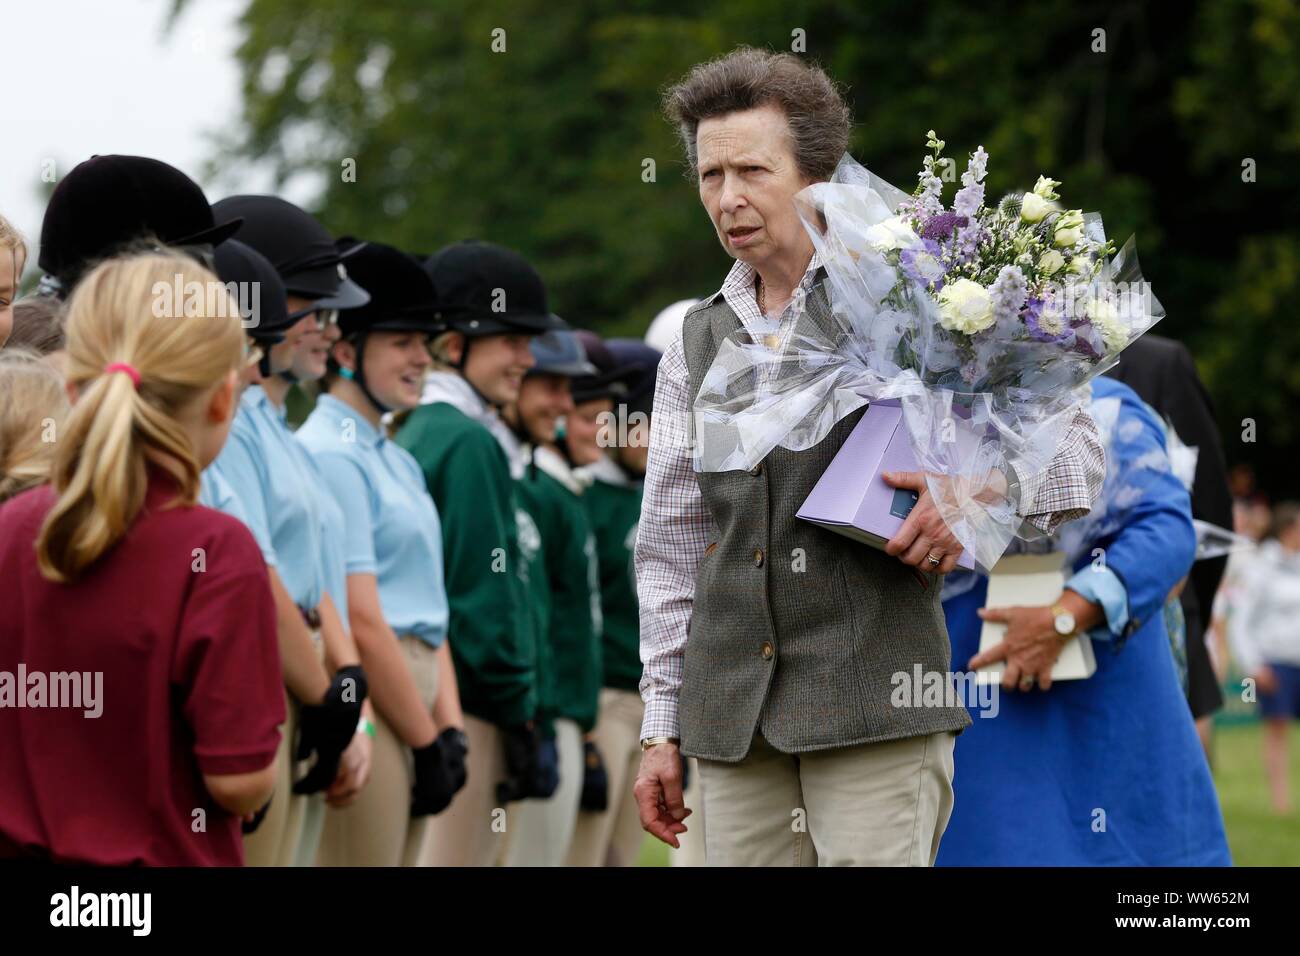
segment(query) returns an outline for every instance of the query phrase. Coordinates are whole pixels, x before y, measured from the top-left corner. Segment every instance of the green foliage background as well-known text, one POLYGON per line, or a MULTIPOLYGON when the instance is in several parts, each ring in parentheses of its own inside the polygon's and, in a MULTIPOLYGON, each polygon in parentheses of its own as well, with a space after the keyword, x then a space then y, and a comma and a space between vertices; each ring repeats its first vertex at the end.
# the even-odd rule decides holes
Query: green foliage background
POLYGON ((536 261, 552 291, 555 309, 574 323, 614 334, 639 334, 659 307, 716 290, 728 266, 683 171, 673 132, 659 114, 659 93, 694 64, 744 43, 787 51, 802 29, 807 52, 847 88, 857 123, 851 149, 856 158, 897 185, 910 190, 931 127, 959 158, 982 143, 990 154, 990 194, 1030 185, 1041 171, 1059 179, 1068 204, 1099 211, 1118 242, 1136 232, 1144 270, 1169 314, 1158 330, 1191 346, 1217 403, 1230 461, 1254 462, 1262 484, 1275 494, 1300 494, 1291 450, 1300 432, 1300 247, 1297 160, 1300 155, 1300 4, 1295 0, 1193 0, 1178 4, 1076 2, 1072 0, 979 4, 906 0, 564 0, 449 0, 359 3, 354 0, 248 0, 238 56, 244 71, 244 116, 213 171, 254 160, 271 163, 282 181, 307 174, 322 183, 317 210, 330 229, 426 252, 459 238, 482 237, 516 247, 536 261), (1255 422, 1255 443, 1242 442, 1243 419, 1255 422), (505 30, 505 52, 492 52, 493 30, 505 30), (356 160, 356 182, 342 181, 346 158, 356 160), (1254 160, 1256 182, 1243 182, 1243 161, 1254 160), (643 182, 644 160, 655 161, 655 182, 643 182), (1104 30, 1105 52, 1094 51, 1097 29, 1104 30))

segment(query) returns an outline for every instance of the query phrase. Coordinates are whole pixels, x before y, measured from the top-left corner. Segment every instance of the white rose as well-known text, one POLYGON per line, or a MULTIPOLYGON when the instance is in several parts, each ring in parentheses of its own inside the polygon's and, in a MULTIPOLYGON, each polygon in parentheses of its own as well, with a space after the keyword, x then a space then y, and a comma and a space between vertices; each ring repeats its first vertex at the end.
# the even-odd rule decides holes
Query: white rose
POLYGON ((1085 277, 1091 275, 1093 268, 1093 262, 1087 255, 1076 255, 1070 264, 1070 271, 1076 275, 1085 277))
POLYGON ((1083 220, 1081 210, 1068 210, 1060 215, 1054 223, 1054 244, 1059 248, 1068 248, 1074 245, 1083 235, 1083 220))
POLYGON ((1129 328, 1109 301, 1103 298, 1093 298, 1088 303, 1086 314, 1093 326, 1101 333, 1107 352, 1116 352, 1124 348, 1129 338, 1129 328))
POLYGON ((970 279, 960 278, 944 286, 938 296, 940 323, 947 330, 973 334, 989 327, 994 323, 992 301, 986 289, 970 279))
POLYGON ((1040 221, 1050 212, 1058 208, 1057 204, 1047 200, 1035 193, 1030 192, 1024 194, 1022 200, 1021 218, 1027 222, 1036 223, 1040 221))
POLYGON ((909 224, 902 216, 894 216, 867 228, 864 232, 865 238, 878 250, 885 251, 912 247, 921 241, 909 224))
POLYGON ((1054 275, 1064 267, 1065 263, 1064 257, 1060 253, 1053 249, 1046 252, 1039 258, 1039 270, 1041 274, 1048 276, 1054 275))
POLYGON ((1057 198, 1055 191, 1055 187, 1061 185, 1060 181, 1053 180, 1048 177, 1040 175, 1033 190, 1033 193, 1044 199, 1049 200, 1057 198))

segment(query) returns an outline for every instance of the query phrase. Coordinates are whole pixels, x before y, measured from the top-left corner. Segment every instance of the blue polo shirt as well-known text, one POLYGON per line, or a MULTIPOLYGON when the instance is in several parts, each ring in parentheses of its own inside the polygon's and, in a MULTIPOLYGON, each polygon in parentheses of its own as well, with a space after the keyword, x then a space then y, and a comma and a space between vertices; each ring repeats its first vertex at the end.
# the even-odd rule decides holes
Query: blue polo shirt
POLYGON ((273 404, 260 386, 252 385, 245 390, 226 445, 208 470, 215 473, 206 480, 216 492, 229 485, 239 510, 229 510, 229 500, 222 504, 219 493, 213 501, 245 522, 262 549, 266 563, 276 569, 290 596, 302 608, 314 608, 320 603, 322 592, 328 589, 346 624, 346 592, 341 571, 329 572, 330 566, 342 559, 341 513, 328 507, 332 497, 324 493, 323 478, 288 427, 282 410, 273 404), (338 524, 332 535, 328 526, 331 515, 338 524))
POLYGON ((446 638, 449 612, 444 580, 442 533, 438 512, 426 488, 421 470, 412 455, 374 428, 360 413, 332 396, 323 395, 295 438, 309 449, 344 515, 346 530, 345 546, 347 574, 375 574, 384 618, 395 633, 415 635, 436 649, 446 638))

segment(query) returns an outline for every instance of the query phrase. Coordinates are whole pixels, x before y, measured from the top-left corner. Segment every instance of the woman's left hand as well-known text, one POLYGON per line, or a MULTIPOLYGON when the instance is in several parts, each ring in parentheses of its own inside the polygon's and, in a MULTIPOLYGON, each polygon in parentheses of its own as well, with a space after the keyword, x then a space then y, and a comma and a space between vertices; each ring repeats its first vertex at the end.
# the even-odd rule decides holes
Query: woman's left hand
POLYGON ((1045 691, 1051 687, 1051 672, 1065 644, 1065 640, 1056 632, 1054 618, 1050 608, 1045 606, 1013 606, 1009 607, 979 609, 978 615, 986 621, 1006 624, 1007 628, 1002 642, 972 658, 968 666, 973 670, 1000 661, 1006 662, 1001 685, 1006 690, 1029 690, 1036 685, 1045 691))

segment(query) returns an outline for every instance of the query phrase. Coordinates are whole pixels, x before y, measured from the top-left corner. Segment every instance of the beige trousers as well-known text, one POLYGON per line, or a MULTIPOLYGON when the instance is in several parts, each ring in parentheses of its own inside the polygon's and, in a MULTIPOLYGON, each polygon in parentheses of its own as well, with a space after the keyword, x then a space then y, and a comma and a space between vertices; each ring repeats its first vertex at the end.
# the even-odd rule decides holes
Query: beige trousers
MULTIPOLYGON (((353 803, 345 808, 327 808, 318 859, 321 866, 417 866, 431 816, 411 817, 410 810, 414 773, 411 751, 375 708, 375 727, 370 778, 353 803)), ((414 636, 402 636, 399 641, 424 708, 431 710, 437 693, 438 675, 436 652, 428 643, 414 636)))
POLYGON ((693 811, 686 821, 688 832, 678 835, 679 849, 669 849, 670 866, 679 867, 705 867, 705 815, 699 761, 692 757, 684 757, 685 762, 689 765, 688 786, 684 793, 684 805, 693 811))
POLYGON ((644 705, 638 692, 605 687, 600 693, 598 719, 592 738, 603 759, 608 777, 608 808, 601 812, 583 810, 579 812, 572 845, 567 860, 568 866, 635 866, 646 834, 641 825, 633 791, 641 757, 640 736, 644 705))
POLYGON ((256 831, 243 837, 246 866, 291 866, 296 839, 290 842, 286 836, 292 815, 290 803, 305 801, 306 797, 292 794, 292 771, 291 748, 294 744, 298 725, 298 702, 285 690, 286 720, 279 727, 281 737, 274 761, 275 781, 270 806, 256 831))
POLYGON ((757 734, 747 758, 736 764, 699 760, 707 819, 706 853, 709 866, 932 866, 954 802, 952 789, 954 732, 793 755, 778 752, 757 734))
POLYGON ((508 804, 506 844, 501 863, 507 866, 554 867, 563 865, 571 844, 579 810, 583 777, 583 736, 578 724, 570 719, 556 718, 554 722, 559 769, 559 785, 550 798, 518 801, 508 804))
MULTIPOLYGON (((299 727, 299 702, 285 689, 286 722, 280 726, 281 738, 275 759, 275 784, 271 804, 263 821, 255 832, 244 836, 246 866, 282 866, 309 865, 315 854, 321 828, 311 821, 323 818, 324 793, 301 795, 292 793, 292 782, 306 774, 312 760, 297 762, 292 758, 299 727)), ((317 652, 323 657, 324 651, 319 632, 312 633, 317 652)))
POLYGON ((501 854, 507 824, 505 810, 497 801, 496 786, 504 780, 506 772, 504 747, 501 733, 494 725, 466 713, 465 732, 468 739, 467 772, 466 784, 454 797, 450 806, 441 813, 428 819, 425 837, 419 860, 425 866, 492 866, 501 854))

